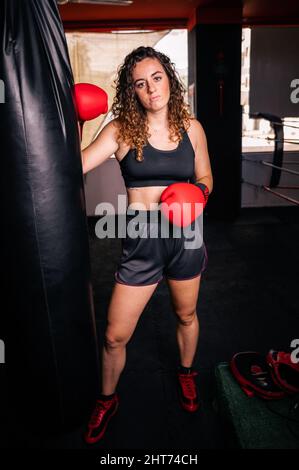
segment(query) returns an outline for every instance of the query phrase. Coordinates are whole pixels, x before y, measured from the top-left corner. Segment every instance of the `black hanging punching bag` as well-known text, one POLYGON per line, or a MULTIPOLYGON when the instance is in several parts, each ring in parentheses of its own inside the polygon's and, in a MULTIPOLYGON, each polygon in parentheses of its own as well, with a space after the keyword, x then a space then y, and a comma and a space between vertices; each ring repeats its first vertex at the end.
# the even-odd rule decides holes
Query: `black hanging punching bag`
POLYGON ((2 308, 0 338, 4 337, 9 390, 10 408, 20 417, 26 416, 26 426, 32 425, 40 433, 49 430, 56 432, 82 424, 91 411, 98 389, 98 355, 92 294, 88 238, 80 150, 80 142, 73 99, 73 78, 63 28, 55 0, 0 0, 0 34, 1 40, 0 75, 5 91, 5 103, 0 105, 0 124, 2 211, 2 272, 5 276, 5 295, 8 305, 2 308))

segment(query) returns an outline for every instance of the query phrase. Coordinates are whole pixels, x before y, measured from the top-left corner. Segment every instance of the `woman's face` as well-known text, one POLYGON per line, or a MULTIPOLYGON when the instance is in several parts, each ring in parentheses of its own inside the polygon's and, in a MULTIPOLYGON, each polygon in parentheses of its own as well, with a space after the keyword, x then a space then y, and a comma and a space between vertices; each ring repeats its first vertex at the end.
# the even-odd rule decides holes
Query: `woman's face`
POLYGON ((136 64, 132 73, 135 92, 144 108, 149 111, 157 111, 166 106, 169 100, 170 92, 169 79, 163 67, 158 59, 154 58, 146 58, 136 64))

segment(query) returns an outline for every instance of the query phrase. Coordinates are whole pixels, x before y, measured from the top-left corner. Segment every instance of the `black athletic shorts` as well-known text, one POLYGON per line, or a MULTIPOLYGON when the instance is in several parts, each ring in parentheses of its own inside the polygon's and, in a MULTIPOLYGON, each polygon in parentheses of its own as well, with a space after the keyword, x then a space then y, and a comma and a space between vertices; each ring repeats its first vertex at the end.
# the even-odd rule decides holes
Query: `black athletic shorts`
POLYGON ((115 279, 118 283, 135 286, 143 286, 158 283, 165 277, 169 279, 182 280, 191 279, 201 274, 206 268, 208 260, 207 252, 202 235, 202 215, 185 229, 175 226, 168 222, 160 210, 151 211, 133 210, 128 210, 127 214, 123 216, 125 220, 126 236, 122 239, 122 254, 115 273, 115 279), (139 222, 135 217, 138 216, 139 222))

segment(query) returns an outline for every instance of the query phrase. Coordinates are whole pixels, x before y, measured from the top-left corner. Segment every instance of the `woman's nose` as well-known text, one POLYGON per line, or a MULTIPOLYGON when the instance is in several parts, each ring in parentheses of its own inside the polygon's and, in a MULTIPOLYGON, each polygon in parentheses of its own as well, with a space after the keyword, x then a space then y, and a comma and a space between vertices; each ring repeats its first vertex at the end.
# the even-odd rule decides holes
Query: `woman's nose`
POLYGON ((148 92, 153 93, 155 90, 155 84, 153 82, 149 82, 148 85, 148 92))

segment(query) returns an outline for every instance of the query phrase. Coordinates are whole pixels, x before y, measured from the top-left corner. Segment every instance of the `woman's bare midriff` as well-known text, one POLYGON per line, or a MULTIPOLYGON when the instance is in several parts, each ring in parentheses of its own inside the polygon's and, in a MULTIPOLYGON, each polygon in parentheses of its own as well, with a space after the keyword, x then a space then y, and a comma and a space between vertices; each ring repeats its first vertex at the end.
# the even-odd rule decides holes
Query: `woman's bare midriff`
POLYGON ((127 188, 128 201, 128 205, 129 205, 131 209, 148 210, 157 210, 158 206, 162 192, 168 186, 148 186, 150 187, 127 188))

